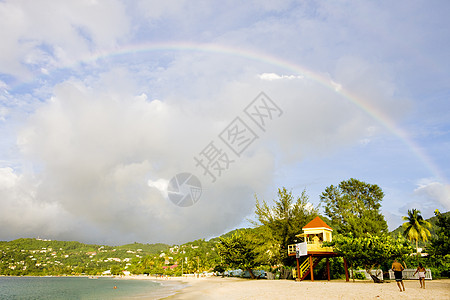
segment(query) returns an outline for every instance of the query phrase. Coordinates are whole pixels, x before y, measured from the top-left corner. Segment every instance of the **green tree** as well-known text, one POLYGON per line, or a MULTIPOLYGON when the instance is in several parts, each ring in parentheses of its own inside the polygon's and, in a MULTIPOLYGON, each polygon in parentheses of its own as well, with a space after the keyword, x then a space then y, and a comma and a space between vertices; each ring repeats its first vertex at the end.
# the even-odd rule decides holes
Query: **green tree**
POLYGON ((337 187, 332 185, 326 188, 320 197, 321 204, 324 205, 325 214, 331 219, 331 226, 337 229, 337 233, 351 233, 356 237, 363 236, 368 233, 374 235, 379 235, 388 232, 387 224, 380 210, 382 201, 384 194, 379 186, 374 184, 369 184, 352 178, 341 182, 337 187))
POLYGON ((418 257, 418 244, 419 240, 426 242, 431 234, 427 228, 431 228, 431 224, 428 221, 424 220, 419 210, 415 209, 411 209, 413 210, 408 210, 408 216, 403 216, 402 219, 406 222, 401 225, 404 229, 404 234, 411 242, 415 241, 417 257, 418 257))
POLYGON ((271 264, 281 264, 288 265, 290 261, 287 252, 288 245, 295 243, 296 235, 300 233, 302 227, 314 218, 317 214, 317 210, 308 202, 309 198, 304 190, 301 195, 295 199, 291 192, 288 192, 284 187, 278 190, 278 199, 274 201, 274 205, 270 207, 266 201, 260 202, 256 196, 256 208, 255 212, 257 220, 252 223, 257 226, 262 225, 261 232, 264 236, 266 249, 265 253, 270 253, 269 257, 271 264))
POLYGON ((395 239, 386 234, 379 236, 374 236, 370 234, 366 234, 365 236, 355 237, 351 235, 339 235, 335 237, 332 242, 325 242, 324 245, 333 246, 335 252, 341 255, 354 267, 363 267, 371 276, 374 282, 378 282, 377 274, 372 274, 372 270, 388 263, 394 259, 404 259, 406 256, 412 249, 408 242, 404 238, 395 239))
POLYGON ((430 254, 433 259, 434 264, 438 269, 441 276, 450 276, 450 216, 442 214, 436 209, 435 214, 438 219, 436 224, 438 228, 435 236, 430 239, 430 243, 427 248, 427 252, 430 254))
POLYGON ((118 275, 122 274, 122 271, 121 267, 117 265, 114 265, 110 268, 111 274, 116 275, 118 275))
POLYGON ((259 258, 259 254, 257 250, 258 242, 253 239, 251 235, 245 234, 241 231, 237 231, 232 235, 228 237, 222 237, 217 245, 219 253, 222 258, 223 264, 230 268, 238 268, 249 271, 251 278, 254 279, 256 278, 252 271, 252 269, 262 264, 259 258))

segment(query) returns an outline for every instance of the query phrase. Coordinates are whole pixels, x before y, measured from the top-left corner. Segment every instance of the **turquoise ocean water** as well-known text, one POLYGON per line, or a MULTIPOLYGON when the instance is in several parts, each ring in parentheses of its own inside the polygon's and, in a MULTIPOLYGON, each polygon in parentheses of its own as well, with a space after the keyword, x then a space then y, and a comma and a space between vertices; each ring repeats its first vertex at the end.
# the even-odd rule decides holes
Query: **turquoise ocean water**
POLYGON ((155 282, 148 280, 129 280, 110 278, 104 278, 92 279, 84 277, 0 277, 0 299, 28 299, 44 299, 48 300, 61 299, 127 299, 159 299, 170 295, 183 286, 174 282, 169 283, 161 282, 155 282))

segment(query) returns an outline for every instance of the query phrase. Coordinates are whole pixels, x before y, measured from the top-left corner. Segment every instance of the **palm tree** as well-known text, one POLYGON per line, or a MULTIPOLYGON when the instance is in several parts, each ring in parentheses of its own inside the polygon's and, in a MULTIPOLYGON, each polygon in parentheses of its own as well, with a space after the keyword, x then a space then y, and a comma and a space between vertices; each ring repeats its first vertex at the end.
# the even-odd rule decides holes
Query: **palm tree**
POLYGON ((416 252, 418 258, 418 241, 421 240, 425 242, 428 241, 428 237, 431 236, 430 231, 426 228, 431 228, 432 225, 427 221, 422 218, 420 210, 415 209, 411 209, 413 210, 408 210, 408 216, 403 216, 402 219, 406 222, 401 225, 404 229, 404 235, 411 241, 415 241, 416 245, 416 252))

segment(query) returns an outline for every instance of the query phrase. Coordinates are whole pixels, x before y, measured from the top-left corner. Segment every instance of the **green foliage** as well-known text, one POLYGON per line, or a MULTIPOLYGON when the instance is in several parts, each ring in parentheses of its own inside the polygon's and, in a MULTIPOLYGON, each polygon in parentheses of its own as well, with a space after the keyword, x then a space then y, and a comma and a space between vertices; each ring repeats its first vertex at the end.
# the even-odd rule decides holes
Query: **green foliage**
MULTIPOLYGON (((431 217, 425 220, 431 224, 431 228, 429 228, 430 234, 431 232, 431 237, 432 237, 436 236, 438 231, 439 231, 438 220, 438 216, 436 215, 432 217, 431 217)), ((391 232, 391 236, 396 237, 400 234, 403 235, 404 229, 402 225, 401 225, 395 229, 391 232)), ((438 213, 445 217, 450 217, 450 211, 443 213, 437 212, 434 214, 438 213)), ((424 242, 423 242, 419 240, 419 244, 418 242, 419 247, 423 247, 425 246, 424 242)))
POLYGON ((368 233, 374 235, 379 235, 387 232, 387 224, 383 216, 380 211, 381 206, 381 202, 384 196, 381 188, 376 185, 366 183, 353 178, 341 182, 338 187, 332 185, 326 188, 320 197, 322 205, 324 203, 325 214, 331 218, 331 226, 337 229, 337 233, 351 233, 356 237, 361 237, 368 233))
POLYGON ((436 235, 431 239, 429 247, 427 247, 427 251, 432 255, 438 257, 442 257, 450 254, 450 214, 445 215, 436 210, 435 214, 438 219, 437 224, 436 222, 437 228, 436 235))
MULTIPOLYGON (((134 247, 121 246, 117 247, 84 244, 79 242, 65 241, 56 241, 26 238, 28 239, 19 239, 8 242, 0 242, 0 275, 83 275, 100 275, 103 271, 110 270, 112 274, 121 274, 123 270, 139 270, 138 265, 139 259, 144 256, 155 254, 155 248, 161 247, 162 244, 152 246, 152 245, 135 244, 134 247)), ((170 246, 165 245, 165 250, 170 246)))
POLYGON ((438 276, 445 277, 450 277, 450 214, 441 214, 437 209, 435 212, 437 219, 436 225, 437 225, 436 235, 432 237, 429 245, 426 250, 430 255, 432 260, 432 264, 436 269, 438 276))
POLYGON ((211 271, 220 261, 216 247, 217 239, 206 241, 202 239, 181 245, 170 246, 165 244, 145 244, 135 243, 116 247, 108 246, 90 245, 77 242, 55 241, 32 239, 19 239, 14 241, 0 242, 0 275, 101 275, 105 270, 110 270, 112 274, 121 274, 125 269, 134 274, 161 274, 172 275, 184 273, 211 271))
POLYGON ((214 267, 213 271, 216 272, 222 273, 226 271, 225 270, 224 266, 220 265, 218 265, 214 267))
POLYGON ((261 202, 256 198, 256 208, 255 212, 257 219, 253 225, 262 225, 260 229, 261 233, 266 241, 264 253, 267 253, 270 264, 279 264, 290 265, 292 259, 287 256, 287 245, 295 243, 296 235, 300 233, 302 227, 314 218, 317 214, 317 210, 308 203, 309 198, 304 190, 301 195, 294 200, 294 196, 284 188, 278 190, 278 199, 274 201, 274 205, 270 207, 266 201, 261 202))
POLYGON ((224 265, 230 268, 237 268, 245 270, 248 270, 252 278, 255 278, 251 270, 260 265, 261 265, 261 261, 259 260, 260 254, 257 250, 259 242, 255 238, 250 232, 239 231, 229 237, 224 237, 220 238, 220 241, 217 246, 224 265))
POLYGON ((418 252, 418 241, 421 240, 425 242, 427 241, 429 236, 431 235, 428 228, 431 228, 431 224, 422 218, 420 211, 416 209, 411 209, 413 210, 408 210, 408 216, 403 216, 402 218, 405 222, 402 226, 404 229, 404 235, 411 241, 415 241, 416 245, 416 252, 418 252))
POLYGON ((326 243, 323 244, 334 246, 334 251, 342 255, 354 268, 359 267, 363 267, 370 275, 372 269, 380 267, 381 265, 386 264, 394 259, 403 259, 413 250, 404 238, 395 239, 388 235, 375 236, 368 234, 366 236, 358 237, 340 235, 335 237, 332 242, 326 243))
POLYGON ((353 277, 355 279, 361 280, 365 280, 366 278, 365 274, 364 274, 360 272, 354 272, 353 277))
MULTIPOLYGON (((341 279, 345 278, 345 271, 342 257, 331 257, 333 258, 329 258, 330 264, 330 275, 331 279, 341 279)), ((326 268, 326 260, 322 259, 314 269, 314 279, 321 280, 327 280, 328 276, 326 268)))
POLYGON ((111 274, 116 275, 120 275, 122 272, 122 270, 120 266, 119 266, 116 265, 112 266, 110 270, 111 272, 111 274))

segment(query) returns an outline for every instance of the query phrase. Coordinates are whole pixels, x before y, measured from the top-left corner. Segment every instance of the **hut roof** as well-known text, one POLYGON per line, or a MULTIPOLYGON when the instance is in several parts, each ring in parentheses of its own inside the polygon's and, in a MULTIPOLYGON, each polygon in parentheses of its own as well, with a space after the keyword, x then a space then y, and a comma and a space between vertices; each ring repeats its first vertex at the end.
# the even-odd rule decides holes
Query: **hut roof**
POLYGON ((328 225, 318 216, 316 217, 302 228, 302 229, 317 228, 321 228, 323 227, 332 230, 332 228, 328 225))

